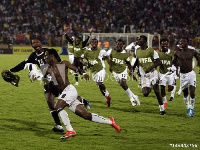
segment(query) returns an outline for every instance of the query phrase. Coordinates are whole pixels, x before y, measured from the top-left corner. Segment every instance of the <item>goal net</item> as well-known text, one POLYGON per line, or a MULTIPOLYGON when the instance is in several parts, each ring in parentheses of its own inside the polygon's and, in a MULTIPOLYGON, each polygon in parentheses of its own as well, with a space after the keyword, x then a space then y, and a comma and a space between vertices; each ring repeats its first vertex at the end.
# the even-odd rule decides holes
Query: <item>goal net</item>
MULTIPOLYGON (((147 37, 148 41, 147 40, 148 47, 152 47, 154 46, 153 43, 154 36, 153 34, 145 33, 92 33, 91 37, 94 38, 98 39, 99 43, 99 47, 102 48, 114 48, 116 45, 116 41, 119 39, 121 39, 125 41, 126 46, 132 43, 133 42, 135 42, 136 38, 142 35, 145 35, 147 37)), ((83 33, 83 40, 85 40, 89 34, 90 33, 83 33)), ((159 40, 160 42, 160 37, 161 36, 157 35, 159 40)), ((155 47, 159 47, 159 43, 158 41, 158 46, 155 47)))

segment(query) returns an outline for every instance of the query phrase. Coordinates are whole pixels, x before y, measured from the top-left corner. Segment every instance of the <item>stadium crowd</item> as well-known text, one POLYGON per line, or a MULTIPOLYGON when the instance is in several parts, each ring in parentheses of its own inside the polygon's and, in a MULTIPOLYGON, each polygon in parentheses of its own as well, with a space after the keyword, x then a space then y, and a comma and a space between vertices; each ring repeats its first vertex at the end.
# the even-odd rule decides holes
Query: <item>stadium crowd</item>
POLYGON ((125 25, 130 26, 133 33, 143 32, 142 33, 160 34, 163 36, 173 33, 176 37, 178 39, 184 35, 191 39, 193 46, 200 49, 200 18, 198 14, 200 11, 200 0, 120 0, 103 0, 105 1, 94 0, 90 1, 86 0, 42 0, 44 1, 36 0, 1 0, 0 7, 0 43, 9 44, 9 43, 18 44, 29 44, 30 38, 32 36, 39 36, 44 44, 44 45, 55 46, 62 46, 63 24, 65 23, 70 27, 68 32, 79 33, 88 32, 88 30, 91 26, 95 27, 93 32, 102 33, 122 33, 125 25))

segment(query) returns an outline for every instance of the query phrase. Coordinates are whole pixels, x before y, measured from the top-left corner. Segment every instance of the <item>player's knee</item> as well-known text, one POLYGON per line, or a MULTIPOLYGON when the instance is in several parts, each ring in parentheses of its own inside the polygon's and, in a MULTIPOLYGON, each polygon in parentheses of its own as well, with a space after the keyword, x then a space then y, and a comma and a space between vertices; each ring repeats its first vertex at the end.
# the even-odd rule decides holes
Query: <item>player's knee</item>
POLYGON ((195 98, 195 94, 194 93, 190 93, 190 96, 193 100, 195 98))
POLYGON ((92 120, 92 115, 91 114, 87 112, 87 113, 82 114, 82 117, 86 120, 92 120))
POLYGON ((142 89, 143 95, 143 96, 147 97, 149 95, 150 91, 150 89, 148 88, 144 88, 142 89))
POLYGON ((172 91, 174 88, 174 86, 168 86, 168 91, 172 91))

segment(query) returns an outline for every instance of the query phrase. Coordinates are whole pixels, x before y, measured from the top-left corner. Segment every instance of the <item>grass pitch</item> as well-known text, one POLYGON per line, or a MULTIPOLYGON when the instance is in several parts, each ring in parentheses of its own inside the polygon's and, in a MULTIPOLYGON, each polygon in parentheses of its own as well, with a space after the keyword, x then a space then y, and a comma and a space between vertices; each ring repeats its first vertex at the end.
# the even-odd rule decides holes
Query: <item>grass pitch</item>
MULTIPOLYGON (((91 112, 96 113, 105 117, 114 117, 117 123, 121 128, 121 133, 117 133, 114 128, 108 125, 91 122, 83 119, 77 116, 66 109, 68 113, 73 127, 77 133, 76 137, 65 140, 61 140, 60 137, 64 134, 58 133, 54 133, 51 129, 54 125, 53 119, 50 115, 43 92, 43 83, 36 81, 31 83, 27 75, 28 71, 26 70, 16 73, 21 77, 18 88, 6 82, 0 77, 0 88, 1 92, 0 99, 0 150, 51 150, 55 149, 62 150, 70 149, 89 150, 139 150, 153 150, 157 149, 161 150, 176 149, 199 149, 200 145, 200 103, 199 101, 200 97, 199 93, 200 89, 200 75, 197 73, 197 82, 196 95, 195 114, 193 118, 188 118, 186 115, 186 108, 183 102, 183 95, 174 97, 176 98, 172 102, 168 102, 168 106, 166 110, 167 114, 163 116, 159 115, 159 107, 153 90, 148 97, 143 97, 141 90, 138 86, 138 82, 130 80, 128 82, 129 87, 140 99, 141 105, 133 108, 128 97, 124 90, 114 81, 114 78, 110 78, 110 74, 107 69, 107 73, 105 84, 112 98, 110 108, 106 108, 105 100, 98 88, 93 81, 88 82, 82 81, 79 82, 79 86, 76 86, 79 95, 89 100, 92 106, 91 112)), ((28 57, 27 55, 0 55, 0 70, 9 69, 28 57)), ((74 84, 73 76, 69 75, 71 83, 74 84)), ((62 60, 67 59, 67 56, 62 56, 62 60)), ((171 93, 167 93, 168 100, 171 93)), ((177 87, 179 88, 179 81, 177 87)))

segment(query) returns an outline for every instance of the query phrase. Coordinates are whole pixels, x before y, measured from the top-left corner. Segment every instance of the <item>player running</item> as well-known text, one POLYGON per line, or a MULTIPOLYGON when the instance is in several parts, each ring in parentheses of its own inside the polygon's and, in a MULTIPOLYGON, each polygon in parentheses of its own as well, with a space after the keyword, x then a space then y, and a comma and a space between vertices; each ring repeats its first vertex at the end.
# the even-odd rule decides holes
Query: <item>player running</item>
MULTIPOLYGON (((78 94, 76 88, 71 84, 70 83, 68 77, 68 68, 72 69, 73 70, 77 72, 78 68, 74 66, 67 61, 58 62, 56 58, 54 57, 57 55, 54 50, 49 49, 45 54, 45 60, 49 65, 46 71, 46 75, 54 75, 52 76, 56 77, 49 82, 53 82, 54 86, 61 92, 60 96, 58 98, 55 108, 59 114, 63 122, 67 129, 67 130, 66 134, 61 137, 61 139, 65 139, 67 138, 76 136, 76 132, 73 128, 69 128, 70 121, 69 120, 68 115, 64 109, 66 107, 71 111, 77 115, 87 120, 89 120, 95 122, 104 124, 108 124, 115 128, 118 132, 120 132, 120 128, 115 122, 113 117, 109 118, 111 119, 105 118, 96 114, 87 112, 84 108, 82 104, 77 99, 78 94), (65 72, 59 72, 58 67, 63 66, 64 69, 65 67, 65 72)), ((89 79, 84 73, 84 78, 89 79)))
POLYGON ((131 73, 133 72, 132 69, 130 62, 130 58, 128 57, 131 55, 124 50, 123 49, 124 45, 124 41, 122 39, 118 39, 116 43, 116 50, 114 49, 108 51, 108 56, 110 56, 110 60, 108 59, 107 59, 109 66, 109 71, 113 73, 114 77, 116 80, 125 91, 129 97, 132 105, 134 106, 139 105, 140 105, 140 102, 138 96, 134 94, 133 93, 128 86, 126 82, 128 73, 127 72, 127 65, 128 67, 130 72, 129 73, 130 77, 131 76, 136 80, 135 76, 131 73))
POLYGON ((104 62, 103 57, 107 56, 107 54, 105 50, 100 50, 100 48, 98 48, 98 40, 94 38, 94 39, 91 40, 91 50, 89 50, 85 51, 84 55, 82 55, 82 58, 85 58, 87 60, 89 68, 92 73, 93 80, 95 81, 99 88, 103 96, 105 96, 107 105, 107 107, 110 107, 110 102, 111 98, 109 93, 104 83, 105 75, 106 74, 105 70, 105 66, 104 62))

